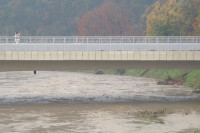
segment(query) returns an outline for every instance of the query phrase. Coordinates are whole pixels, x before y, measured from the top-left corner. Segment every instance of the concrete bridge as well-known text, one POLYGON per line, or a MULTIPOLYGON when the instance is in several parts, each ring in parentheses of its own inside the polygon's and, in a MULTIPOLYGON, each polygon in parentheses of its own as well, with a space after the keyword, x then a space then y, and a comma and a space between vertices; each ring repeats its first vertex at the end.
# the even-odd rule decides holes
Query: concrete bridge
POLYGON ((1 36, 0 39, 0 71, 30 71, 34 70, 49 71, 59 70, 92 69, 200 69, 200 37, 137 37, 90 37, 49 37, 45 36, 39 37, 31 37, 27 36, 23 37, 20 37, 20 43, 15 44, 15 37, 1 36))

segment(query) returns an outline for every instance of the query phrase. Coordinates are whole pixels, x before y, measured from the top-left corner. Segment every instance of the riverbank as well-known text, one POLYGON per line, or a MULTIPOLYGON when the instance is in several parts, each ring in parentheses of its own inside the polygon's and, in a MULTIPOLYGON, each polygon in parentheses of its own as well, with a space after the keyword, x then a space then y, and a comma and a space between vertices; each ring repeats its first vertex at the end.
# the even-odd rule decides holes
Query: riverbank
POLYGON ((173 69, 153 70, 137 69, 133 69, 127 70, 122 69, 120 70, 99 70, 102 72, 108 74, 126 75, 129 76, 143 77, 152 78, 159 80, 165 80, 170 77, 171 78, 178 81, 181 81, 181 84, 187 87, 192 87, 190 88, 196 89, 200 88, 200 70, 187 70, 173 69))

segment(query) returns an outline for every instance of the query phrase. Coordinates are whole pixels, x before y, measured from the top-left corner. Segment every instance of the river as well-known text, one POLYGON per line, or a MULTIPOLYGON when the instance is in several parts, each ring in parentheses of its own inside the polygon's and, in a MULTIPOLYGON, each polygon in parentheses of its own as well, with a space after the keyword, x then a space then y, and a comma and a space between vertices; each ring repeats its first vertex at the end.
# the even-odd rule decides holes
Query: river
POLYGON ((20 132, 33 133, 41 132, 48 133, 52 133, 56 132, 61 133, 141 133, 191 133, 200 128, 200 95, 192 93, 192 89, 181 86, 167 86, 157 85, 154 79, 127 76, 107 75, 99 75, 76 72, 38 72, 36 76, 31 72, 0 72, 0 132, 6 132, 22 133, 20 132))

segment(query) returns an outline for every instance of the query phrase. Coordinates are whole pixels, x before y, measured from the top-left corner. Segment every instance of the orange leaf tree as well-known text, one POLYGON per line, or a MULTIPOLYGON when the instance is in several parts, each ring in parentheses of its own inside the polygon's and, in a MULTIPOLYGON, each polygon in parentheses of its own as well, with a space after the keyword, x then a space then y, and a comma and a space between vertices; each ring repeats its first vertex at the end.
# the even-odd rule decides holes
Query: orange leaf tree
POLYGON ((86 14, 82 16, 78 23, 78 34, 82 36, 124 36, 135 35, 138 33, 134 30, 133 25, 133 16, 128 10, 121 8, 118 4, 111 2, 106 2, 101 5, 101 6, 97 8, 92 11, 87 12, 86 14))

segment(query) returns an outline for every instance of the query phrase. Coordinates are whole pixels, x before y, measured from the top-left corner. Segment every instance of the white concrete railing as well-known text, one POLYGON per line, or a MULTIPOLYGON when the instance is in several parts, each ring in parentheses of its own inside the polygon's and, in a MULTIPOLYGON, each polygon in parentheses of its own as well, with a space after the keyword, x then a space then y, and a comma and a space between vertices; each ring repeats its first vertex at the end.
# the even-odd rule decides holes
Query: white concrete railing
POLYGON ((145 51, 163 51, 178 50, 182 51, 195 50, 200 50, 200 36, 189 36, 185 37, 181 36, 160 36, 156 37, 144 36, 128 36, 118 37, 112 36, 114 37, 104 36, 100 37, 90 36, 86 37, 82 36, 30 36, 21 36, 20 39, 19 44, 16 44, 15 39, 15 37, 11 36, 0 36, 0 51, 60 51, 58 50, 65 51, 134 51, 138 50, 145 51))
MULTIPOLYGON (((156 37, 150 36, 109 36, 85 36, 21 36, 20 39, 20 43, 200 43, 200 36, 154 36, 156 37)), ((15 37, 13 36, 0 36, 0 43, 15 43, 15 37)))

